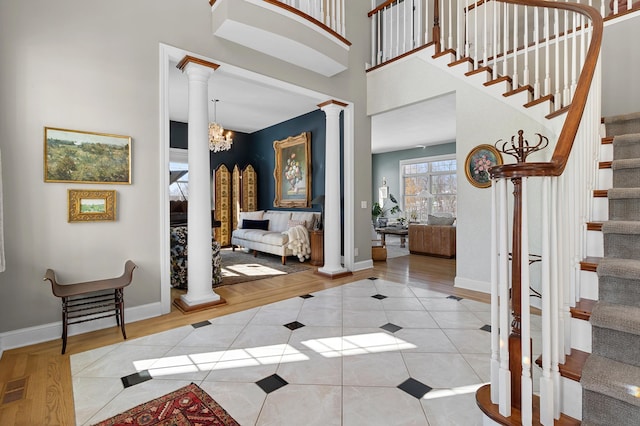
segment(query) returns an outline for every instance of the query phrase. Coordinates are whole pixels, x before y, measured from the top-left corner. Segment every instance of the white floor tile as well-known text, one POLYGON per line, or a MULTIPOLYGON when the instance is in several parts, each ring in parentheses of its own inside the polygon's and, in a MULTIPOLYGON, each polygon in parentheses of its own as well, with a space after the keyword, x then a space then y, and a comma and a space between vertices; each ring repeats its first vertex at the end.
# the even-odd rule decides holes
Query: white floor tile
POLYGON ((475 401, 475 390, 470 390, 466 393, 450 396, 444 396, 440 398, 427 399, 423 398, 422 403, 427 414, 428 421, 430 426, 481 426, 483 423, 482 414, 475 401))
POLYGON ((254 383, 213 382, 203 382, 199 386, 206 392, 238 422, 242 425, 255 425, 266 398, 266 394, 254 383))
POLYGON ((361 355, 347 356, 343 357, 343 384, 346 386, 381 386, 394 387, 399 385, 410 377, 401 354, 397 352, 390 352, 388 353, 373 353, 361 355))
POLYGON ((310 426, 317 425, 321 426, 328 425, 341 425, 342 405, 342 390, 340 386, 300 385, 291 384, 272 392, 268 395, 256 425, 265 426, 281 426, 285 424, 310 426))
POLYGON ((457 354, 419 353, 404 353, 403 358, 411 377, 433 388, 444 389, 454 388, 484 383, 461 355, 457 354))
POLYGON ((465 310, 466 311, 453 311, 449 312, 441 311, 429 311, 434 319, 442 329, 478 329, 486 324, 472 313, 465 310))
POLYGON ((428 425, 420 400, 395 387, 365 387, 343 386, 343 426, 378 425, 407 425, 423 426, 428 425))
POLYGON ((386 314, 389 322, 398 326, 405 328, 438 328, 437 324, 428 312, 424 311, 413 311, 391 310, 387 310, 386 314))
POLYGON ((197 383, 243 425, 321 424, 326 425, 398 424, 407 425, 476 425, 480 418, 475 402, 475 387, 488 380, 489 370, 490 333, 479 330, 489 317, 488 306, 474 301, 446 299, 447 294, 426 289, 421 282, 406 286, 381 279, 365 280, 313 293, 314 297, 305 299, 298 297, 209 320, 213 324, 198 328, 187 326, 70 356, 77 424, 92 424, 193 382, 197 383), (434 388, 420 401, 397 387, 410 377, 434 388), (267 395, 255 382, 277 373, 289 384, 267 395), (120 377, 148 368, 154 379, 124 389, 120 377), (283 325, 295 321, 305 326, 292 331, 283 325), (389 323, 403 328, 394 332, 379 328, 389 323), (370 297, 377 294, 388 296, 381 300, 370 297))

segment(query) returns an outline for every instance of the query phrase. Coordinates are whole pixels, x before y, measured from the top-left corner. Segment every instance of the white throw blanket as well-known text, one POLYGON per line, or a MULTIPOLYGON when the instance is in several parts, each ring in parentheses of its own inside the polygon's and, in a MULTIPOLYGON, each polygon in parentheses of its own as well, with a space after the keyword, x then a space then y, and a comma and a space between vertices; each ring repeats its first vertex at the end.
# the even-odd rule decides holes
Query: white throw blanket
POLYGON ((304 262, 304 260, 309 258, 311 253, 308 230, 304 226, 300 225, 296 225, 296 226, 289 228, 286 232, 288 236, 288 248, 298 257, 300 262, 304 262))

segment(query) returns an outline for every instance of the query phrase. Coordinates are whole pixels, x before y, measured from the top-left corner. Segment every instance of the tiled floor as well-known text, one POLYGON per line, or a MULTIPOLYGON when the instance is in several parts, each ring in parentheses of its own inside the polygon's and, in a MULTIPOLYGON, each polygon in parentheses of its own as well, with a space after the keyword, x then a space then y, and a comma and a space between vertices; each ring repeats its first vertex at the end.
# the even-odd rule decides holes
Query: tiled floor
POLYGON ((489 379, 490 334, 485 327, 489 320, 489 305, 432 291, 417 283, 408 286, 372 278, 222 317, 71 356, 77 425, 91 424, 193 382, 203 388, 242 425, 481 425, 481 414, 475 403, 475 390, 489 379))

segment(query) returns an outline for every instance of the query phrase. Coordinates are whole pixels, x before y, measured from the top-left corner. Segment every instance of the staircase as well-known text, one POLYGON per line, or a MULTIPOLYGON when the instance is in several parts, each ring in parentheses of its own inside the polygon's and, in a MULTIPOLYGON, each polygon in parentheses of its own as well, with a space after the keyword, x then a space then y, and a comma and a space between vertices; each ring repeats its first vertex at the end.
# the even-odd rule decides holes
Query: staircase
POLYGON ((592 350, 582 369, 583 407, 582 414, 583 425, 623 425, 640 424, 640 113, 605 118, 606 136, 613 139, 613 159, 610 164, 613 174, 613 187, 608 190, 608 221, 604 222, 601 228, 604 244, 604 255, 598 262, 597 270, 598 282, 598 301, 594 306, 589 319, 592 327, 592 350))
MULTIPOLYGON (((417 56, 500 99, 550 127, 555 146, 549 162, 527 162, 525 153, 539 148, 525 141, 516 143, 517 163, 491 168, 494 203, 492 213, 492 274, 491 283, 492 305, 491 384, 478 389, 476 399, 485 416, 485 424, 521 425, 528 424, 640 425, 640 113, 605 119, 608 161, 601 161, 599 166, 608 177, 608 182, 595 183, 594 163, 607 149, 598 154, 600 131, 600 72, 596 63, 601 39, 602 19, 595 10, 567 2, 504 0, 495 2, 453 1, 427 5, 425 17, 434 16, 433 39, 412 51, 417 56), (540 236, 541 262, 542 350, 539 391, 532 390, 529 292, 515 289, 529 289, 529 218, 523 211, 530 201, 541 210, 541 217, 531 226, 540 236), (513 185, 513 239, 507 234, 511 224, 506 211, 509 204, 507 185, 513 185), (528 180, 542 183, 529 196, 528 180), (566 60, 576 53, 580 52, 574 66, 566 60), (603 206, 592 213, 592 195, 594 205, 603 206), (567 11, 577 12, 567 19, 567 11)), ((372 54, 373 69, 410 53, 404 47, 414 30, 397 32, 396 40, 383 38, 385 30, 400 28, 407 13, 407 2, 388 1, 373 11, 372 29, 380 46, 372 54), (384 20, 396 18, 395 26, 384 20)))

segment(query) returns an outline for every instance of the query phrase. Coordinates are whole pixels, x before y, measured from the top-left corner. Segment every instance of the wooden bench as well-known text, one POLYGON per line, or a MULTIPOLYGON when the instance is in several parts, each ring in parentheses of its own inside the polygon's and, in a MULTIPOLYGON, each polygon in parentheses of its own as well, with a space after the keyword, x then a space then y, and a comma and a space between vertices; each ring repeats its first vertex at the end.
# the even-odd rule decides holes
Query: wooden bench
POLYGON ((68 325, 90 321, 115 316, 117 325, 121 328, 123 338, 126 339, 124 316, 124 307, 123 288, 131 283, 134 269, 138 266, 132 261, 126 260, 124 271, 121 277, 69 284, 61 284, 56 281, 55 272, 51 269, 47 269, 43 281, 50 281, 53 294, 62 299, 62 319, 63 325, 62 338, 63 342, 62 349, 62 355, 66 349, 68 325))

